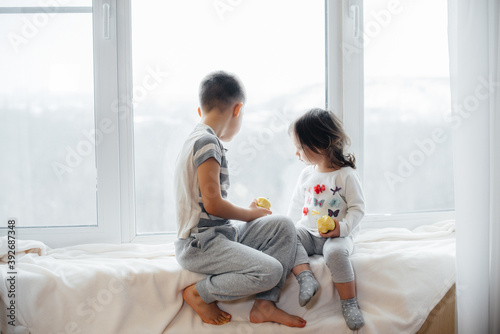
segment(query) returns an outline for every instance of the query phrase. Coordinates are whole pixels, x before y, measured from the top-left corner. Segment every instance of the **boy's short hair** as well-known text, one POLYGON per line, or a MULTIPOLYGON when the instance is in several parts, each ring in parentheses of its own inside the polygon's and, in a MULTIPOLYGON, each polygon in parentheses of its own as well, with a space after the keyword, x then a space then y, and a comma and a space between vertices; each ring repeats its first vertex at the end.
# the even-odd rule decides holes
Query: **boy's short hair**
POLYGON ((209 73, 203 80, 200 85, 199 96, 201 106, 205 111, 209 111, 217 106, 221 111, 229 107, 234 103, 245 102, 245 94, 243 86, 238 78, 234 75, 221 71, 209 73))

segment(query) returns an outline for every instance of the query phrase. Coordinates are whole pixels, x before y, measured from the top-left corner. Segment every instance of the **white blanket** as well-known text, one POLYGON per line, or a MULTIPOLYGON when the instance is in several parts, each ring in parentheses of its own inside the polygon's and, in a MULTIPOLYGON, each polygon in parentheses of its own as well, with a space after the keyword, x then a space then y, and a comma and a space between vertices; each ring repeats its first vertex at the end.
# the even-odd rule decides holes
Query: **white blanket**
MULTIPOLYGON (((233 315, 232 321, 222 326, 206 325, 182 299, 182 290, 203 277, 180 268, 175 259, 172 245, 147 245, 131 244, 113 245, 97 244, 51 249, 39 242, 18 240, 16 288, 16 329, 7 324, 4 305, 0 309, 1 327, 3 333, 184 333, 328 333, 350 333, 341 314, 339 297, 332 284, 330 274, 321 256, 311 256, 311 266, 321 285, 319 292, 305 308, 298 306, 298 285, 293 275, 289 276, 277 306, 288 312, 302 317, 308 322, 304 329, 293 329, 273 323, 249 324, 248 315, 253 302, 251 298, 230 302, 219 303, 220 307, 233 315)), ((447 221, 413 230, 397 229, 362 230, 355 242, 354 253, 351 258, 356 272, 358 299, 366 324, 358 333, 416 333, 429 313, 455 282, 455 255, 454 222, 447 221)), ((0 239, 0 270, 2 277, 0 284, 0 295, 3 303, 9 303, 6 260, 7 244, 5 237, 0 239)))

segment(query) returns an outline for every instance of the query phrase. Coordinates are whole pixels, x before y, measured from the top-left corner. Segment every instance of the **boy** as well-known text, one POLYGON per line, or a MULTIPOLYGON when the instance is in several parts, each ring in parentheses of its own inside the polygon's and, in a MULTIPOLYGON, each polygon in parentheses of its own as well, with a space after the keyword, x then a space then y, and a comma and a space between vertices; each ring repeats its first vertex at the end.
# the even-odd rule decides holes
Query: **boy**
POLYGON ((292 327, 304 327, 306 323, 302 318, 288 314, 275 306, 280 290, 293 266, 294 258, 289 255, 296 253, 297 241, 295 227, 289 218, 282 216, 269 216, 272 211, 256 206, 256 199, 246 208, 234 205, 226 199, 229 180, 225 150, 221 143, 230 141, 240 130, 243 116, 242 106, 245 99, 243 88, 237 78, 224 72, 214 72, 205 77, 200 86, 200 105, 198 111, 201 121, 187 139, 178 158, 175 174, 175 183, 177 207, 178 238, 175 243, 176 258, 182 267, 193 272, 208 274, 206 278, 186 288, 183 292, 183 298, 207 324, 221 325, 230 321, 231 315, 218 308, 216 300, 232 300, 256 294, 255 301, 250 313, 250 321, 254 323, 275 322, 292 327), (229 219, 245 222, 233 222, 229 219))

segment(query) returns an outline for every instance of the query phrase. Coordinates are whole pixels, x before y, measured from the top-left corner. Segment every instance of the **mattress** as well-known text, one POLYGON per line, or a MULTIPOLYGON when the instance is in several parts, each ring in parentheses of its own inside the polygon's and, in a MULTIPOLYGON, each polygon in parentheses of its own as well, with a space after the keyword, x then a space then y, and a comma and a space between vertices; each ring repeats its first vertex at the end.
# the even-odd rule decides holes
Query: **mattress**
MULTIPOLYGON (((172 244, 158 245, 130 244, 93 244, 51 249, 39 241, 18 240, 16 288, 16 328, 6 323, 9 285, 7 281, 7 241, 4 236, 0 240, 0 271, 4 278, 0 284, 0 295, 4 306, 0 307, 1 333, 189 333, 325 333, 351 333, 341 316, 340 301, 322 256, 311 256, 311 267, 321 286, 317 294, 305 308, 298 305, 298 283, 292 274, 288 277, 277 305, 287 312, 303 317, 307 322, 306 328, 294 329, 273 323, 253 324, 247 320, 253 301, 251 297, 229 302, 219 302, 220 308, 232 314, 232 321, 222 326, 206 325, 182 299, 182 290, 205 276, 181 269, 176 260, 172 244)), ((395 228, 362 230, 355 241, 354 251, 351 257, 357 280, 358 301, 367 323, 358 333, 432 333, 432 327, 442 318, 449 318, 441 306, 452 308, 447 300, 455 280, 455 252, 454 221, 447 221, 423 226, 413 230, 395 228)))

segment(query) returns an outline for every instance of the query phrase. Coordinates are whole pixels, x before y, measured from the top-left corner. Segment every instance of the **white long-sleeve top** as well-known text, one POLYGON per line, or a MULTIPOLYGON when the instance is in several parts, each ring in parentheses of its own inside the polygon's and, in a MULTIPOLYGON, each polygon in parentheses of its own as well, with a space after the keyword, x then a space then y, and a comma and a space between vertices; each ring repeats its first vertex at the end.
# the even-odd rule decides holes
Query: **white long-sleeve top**
POLYGON ((344 167, 336 171, 323 173, 317 171, 315 167, 311 165, 306 167, 300 174, 288 211, 288 216, 299 226, 305 227, 311 234, 320 237, 317 227, 317 220, 324 215, 328 215, 335 219, 339 222, 340 232, 340 237, 344 237, 348 236, 355 237, 359 230, 359 224, 364 215, 365 206, 364 203, 364 196, 359 176, 355 170, 350 167, 344 167))

